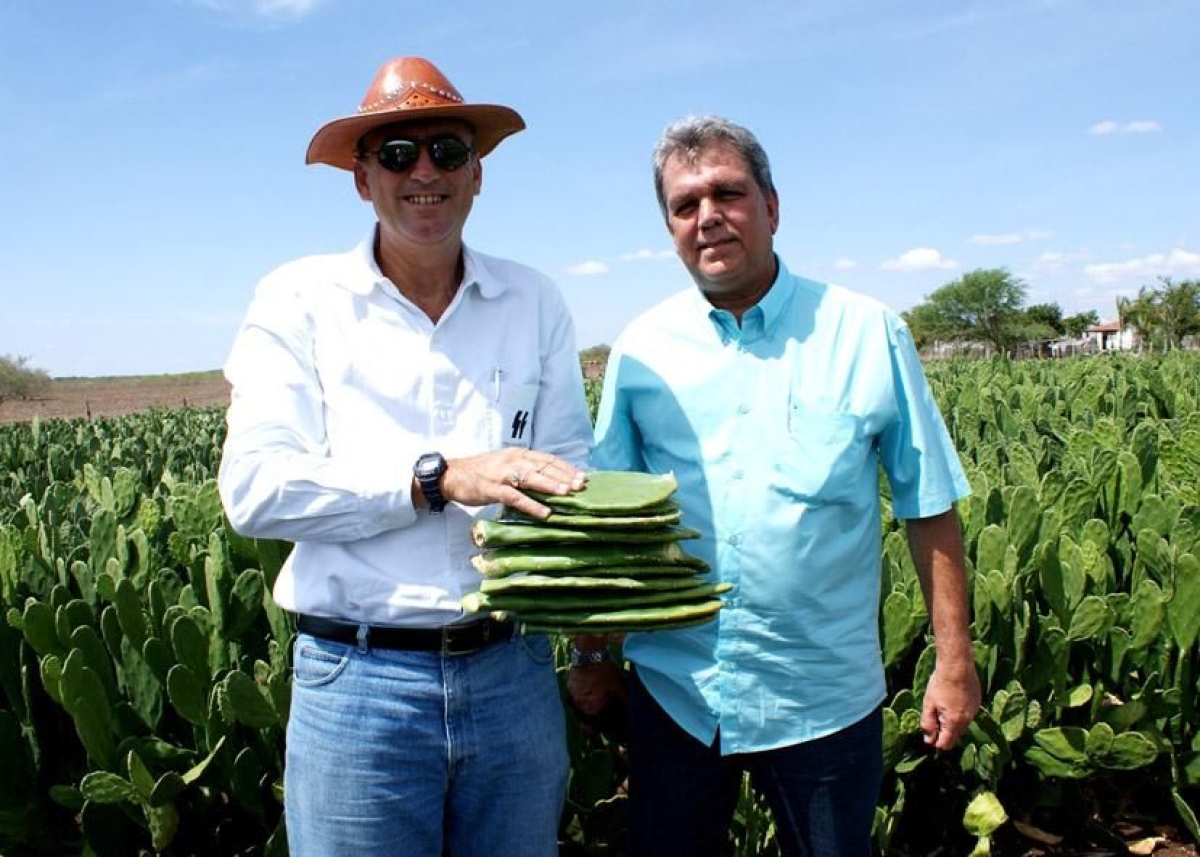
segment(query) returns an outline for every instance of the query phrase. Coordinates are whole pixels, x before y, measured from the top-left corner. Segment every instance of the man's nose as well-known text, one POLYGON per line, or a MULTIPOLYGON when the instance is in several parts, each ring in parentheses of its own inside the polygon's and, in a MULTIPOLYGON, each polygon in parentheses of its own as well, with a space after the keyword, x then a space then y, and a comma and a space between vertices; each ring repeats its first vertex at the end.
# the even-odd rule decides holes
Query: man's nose
POLYGON ((712 199, 705 198, 700 200, 699 207, 699 224, 700 228, 710 228, 720 224, 723 219, 719 205, 712 199))
POLYGON ((433 162, 427 145, 423 144, 418 147, 418 156, 417 160, 411 169, 410 176, 421 181, 431 181, 435 180, 440 176, 440 172, 433 162))

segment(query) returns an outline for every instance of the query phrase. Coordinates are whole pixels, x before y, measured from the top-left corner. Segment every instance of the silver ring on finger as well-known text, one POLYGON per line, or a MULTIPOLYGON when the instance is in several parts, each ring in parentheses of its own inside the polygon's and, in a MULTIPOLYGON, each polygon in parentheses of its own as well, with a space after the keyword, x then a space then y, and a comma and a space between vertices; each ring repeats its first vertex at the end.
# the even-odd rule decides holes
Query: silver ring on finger
POLYGON ((512 486, 519 489, 521 486, 523 478, 523 474, 518 470, 513 470, 509 476, 509 480, 512 486))

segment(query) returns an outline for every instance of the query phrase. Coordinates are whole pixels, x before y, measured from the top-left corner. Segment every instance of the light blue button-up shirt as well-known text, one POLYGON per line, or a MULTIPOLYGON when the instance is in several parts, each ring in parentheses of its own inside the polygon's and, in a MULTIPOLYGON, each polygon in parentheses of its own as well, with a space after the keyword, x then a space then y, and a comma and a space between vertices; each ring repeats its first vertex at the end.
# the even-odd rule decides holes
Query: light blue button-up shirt
POLYGON ((835 286, 793 276, 780 261, 777 279, 761 301, 743 314, 741 327, 729 312, 716 309, 694 288, 673 296, 634 321, 619 337, 611 352, 596 429, 593 467, 676 474, 684 522, 704 534, 686 548, 711 563, 711 577, 735 584, 717 621, 685 630, 630 634, 624 648, 648 689, 681 727, 708 745, 719 732, 722 753, 761 751, 818 738, 850 725, 871 712, 886 694, 878 633, 881 554, 880 467, 888 477, 897 518, 929 517, 943 512, 970 490, 904 322, 880 303, 835 286))

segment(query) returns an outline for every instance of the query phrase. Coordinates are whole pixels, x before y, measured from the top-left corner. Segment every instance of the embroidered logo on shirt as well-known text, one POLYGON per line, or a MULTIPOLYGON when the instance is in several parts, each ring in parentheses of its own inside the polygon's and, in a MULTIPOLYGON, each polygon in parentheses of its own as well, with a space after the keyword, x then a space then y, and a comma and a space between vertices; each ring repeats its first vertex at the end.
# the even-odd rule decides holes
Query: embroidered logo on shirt
POLYGON ((511 426, 511 439, 522 439, 527 425, 529 415, 529 411, 523 410, 516 410, 511 426))

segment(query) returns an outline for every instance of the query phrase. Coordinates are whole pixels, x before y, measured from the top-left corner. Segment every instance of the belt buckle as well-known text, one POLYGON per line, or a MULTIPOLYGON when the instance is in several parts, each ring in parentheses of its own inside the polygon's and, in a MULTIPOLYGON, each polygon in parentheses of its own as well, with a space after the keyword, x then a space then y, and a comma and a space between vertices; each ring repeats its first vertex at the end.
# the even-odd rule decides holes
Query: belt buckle
POLYGON ((466 625, 450 625, 442 628, 442 655, 464 655, 476 653, 486 647, 491 642, 492 623, 484 619, 483 621, 466 625), (462 646, 456 647, 453 643, 455 632, 461 630, 479 634, 471 647, 462 646))

